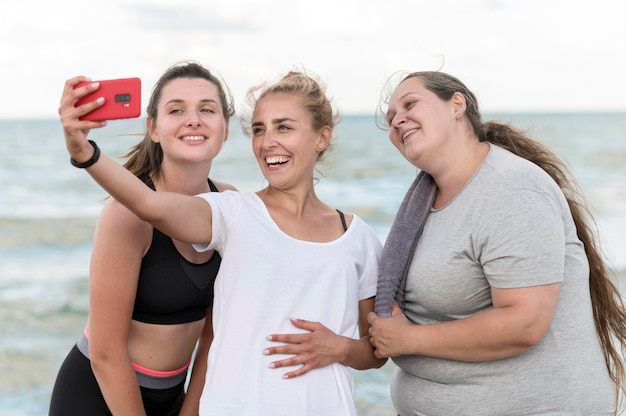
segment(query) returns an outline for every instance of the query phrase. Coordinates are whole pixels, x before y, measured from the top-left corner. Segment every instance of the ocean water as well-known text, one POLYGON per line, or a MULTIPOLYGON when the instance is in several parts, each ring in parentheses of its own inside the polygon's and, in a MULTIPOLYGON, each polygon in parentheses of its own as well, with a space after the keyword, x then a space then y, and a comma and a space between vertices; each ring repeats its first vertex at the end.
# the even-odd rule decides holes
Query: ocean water
MULTIPOLYGON (((88 312, 88 281, 87 274, 92 234, 105 194, 88 176, 70 165, 64 146, 61 126, 59 120, 0 120, 0 372, 0 415, 28 416, 46 414, 51 391, 57 371, 66 354, 81 334, 88 312)), ((548 145, 570 165, 588 199, 596 219, 607 258, 620 279, 621 290, 626 293, 626 163, 626 114, 491 114, 486 117, 514 123, 548 145)), ((373 116, 345 116, 336 130, 336 146, 319 177, 317 191, 323 200, 347 212, 354 212, 366 220, 384 241, 400 201, 416 173, 388 141, 386 133, 375 127, 373 116)), ((249 140, 241 134, 235 121, 231 126, 231 137, 214 163, 211 177, 232 183, 243 191, 260 189, 264 184, 251 152, 249 140)), ((357 387, 357 400, 361 416, 393 415, 388 385, 393 365, 389 363, 381 369, 354 373, 357 387)), ((141 137, 143 120, 112 121, 107 128, 93 131, 91 136, 109 155, 121 155, 141 137)))

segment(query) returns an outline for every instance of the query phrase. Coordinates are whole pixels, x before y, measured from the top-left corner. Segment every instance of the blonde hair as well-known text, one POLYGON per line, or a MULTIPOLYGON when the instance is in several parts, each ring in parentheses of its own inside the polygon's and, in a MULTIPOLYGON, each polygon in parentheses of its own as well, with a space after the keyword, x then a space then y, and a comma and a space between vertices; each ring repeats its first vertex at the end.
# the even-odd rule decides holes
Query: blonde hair
MULTIPOLYGON (((338 112, 334 110, 330 99, 327 97, 325 85, 314 77, 304 72, 296 71, 291 71, 276 82, 269 86, 262 85, 255 87, 249 89, 246 95, 246 103, 249 108, 245 115, 240 118, 244 133, 248 136, 252 136, 251 126, 252 114, 255 107, 259 101, 268 96, 274 94, 286 94, 295 96, 300 98, 304 109, 311 116, 312 128, 316 131, 328 126, 333 130, 340 120, 338 112)), ((318 160, 319 162, 331 145, 319 153, 318 160)))

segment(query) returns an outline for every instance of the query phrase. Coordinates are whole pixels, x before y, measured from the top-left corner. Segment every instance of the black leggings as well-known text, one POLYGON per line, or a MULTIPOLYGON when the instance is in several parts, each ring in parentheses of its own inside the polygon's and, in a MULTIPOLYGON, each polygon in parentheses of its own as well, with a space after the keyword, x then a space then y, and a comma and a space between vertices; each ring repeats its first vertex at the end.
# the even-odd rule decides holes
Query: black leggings
MULTIPOLYGON (((108 408, 92 370, 89 359, 85 356, 74 346, 61 366, 53 389, 50 407, 49 416, 86 415, 98 416, 102 415, 111 416, 112 414, 108 408)), ((153 389, 140 387, 142 397, 147 416, 174 416, 179 414, 184 398, 184 381, 177 385, 167 389, 153 389)))

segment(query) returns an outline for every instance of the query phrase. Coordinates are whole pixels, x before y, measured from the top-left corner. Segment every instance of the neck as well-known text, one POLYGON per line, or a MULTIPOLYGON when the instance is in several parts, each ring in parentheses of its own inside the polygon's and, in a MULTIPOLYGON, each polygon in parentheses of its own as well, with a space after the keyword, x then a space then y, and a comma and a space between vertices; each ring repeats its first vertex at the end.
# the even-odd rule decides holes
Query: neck
POLYGON ((257 192, 257 195, 262 199, 266 206, 270 207, 274 207, 278 206, 299 216, 304 214, 309 207, 314 207, 321 202, 315 193, 313 181, 311 182, 307 188, 297 189, 280 189, 270 185, 262 190, 257 192))
POLYGON ((444 166, 432 175, 437 185, 438 189, 434 204, 434 208, 440 208, 450 202, 465 186, 471 179, 475 173, 480 167, 489 152, 489 144, 476 141, 468 142, 469 146, 463 146, 454 150, 454 157, 448 159, 444 162, 444 166))
POLYGON ((207 181, 210 170, 210 163, 195 164, 189 164, 183 167, 168 165, 164 164, 158 178, 153 178, 153 181, 158 191, 175 192, 190 195, 196 195, 202 193, 209 192, 210 188, 207 181))

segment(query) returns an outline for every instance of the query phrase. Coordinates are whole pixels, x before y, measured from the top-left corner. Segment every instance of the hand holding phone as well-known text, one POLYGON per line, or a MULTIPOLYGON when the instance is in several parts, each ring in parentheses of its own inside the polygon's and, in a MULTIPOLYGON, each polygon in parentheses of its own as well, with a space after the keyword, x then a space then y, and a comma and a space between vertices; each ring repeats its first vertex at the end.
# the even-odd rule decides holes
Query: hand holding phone
MULTIPOLYGON (((104 97, 105 101, 102 106, 80 117, 80 120, 100 121, 140 117, 141 109, 141 82, 139 78, 123 78, 119 79, 97 81, 100 85, 98 89, 91 93, 81 98, 76 102, 75 107, 82 105, 95 100, 100 97, 104 97)), ((80 87, 95 82, 93 81, 78 83, 74 88, 80 87)))

